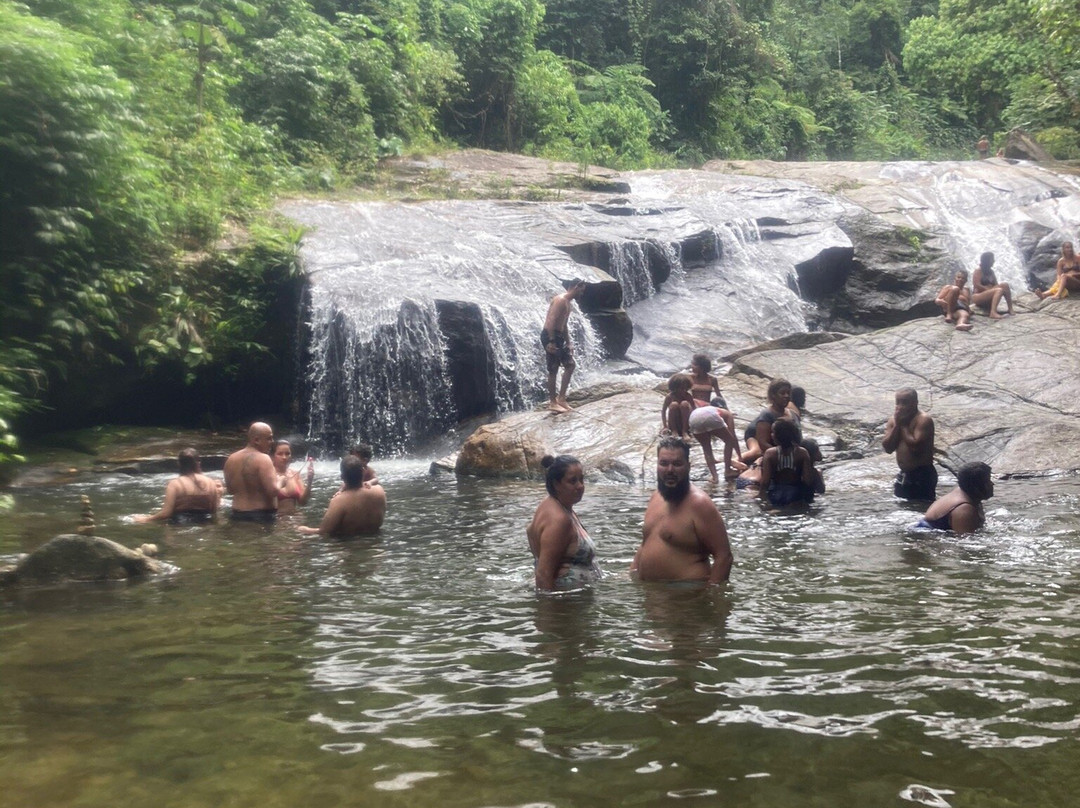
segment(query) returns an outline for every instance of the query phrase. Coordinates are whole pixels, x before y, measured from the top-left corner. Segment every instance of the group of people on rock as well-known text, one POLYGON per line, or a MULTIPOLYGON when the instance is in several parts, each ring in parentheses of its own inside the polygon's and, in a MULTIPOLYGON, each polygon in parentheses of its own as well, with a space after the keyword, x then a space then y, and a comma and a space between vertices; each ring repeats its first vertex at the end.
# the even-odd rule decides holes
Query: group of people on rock
MULTIPOLYGON (((985 311, 991 320, 1014 314, 1012 290, 1008 283, 999 281, 993 268, 995 261, 994 253, 987 251, 980 256, 979 266, 971 275, 972 285, 970 291, 967 285, 968 275, 966 270, 961 269, 956 272, 951 283, 946 283, 939 292, 935 301, 942 312, 946 323, 954 325, 957 331, 970 331, 973 327, 971 320, 973 306, 985 311), (1004 315, 999 310, 1000 301, 1005 301, 1007 310, 1004 315)), ((1073 242, 1066 241, 1061 244, 1061 255, 1056 264, 1056 275, 1053 284, 1047 289, 1035 288, 1034 293, 1041 299, 1062 299, 1072 292, 1080 291, 1080 261, 1075 254, 1073 242)))
MULTIPOLYGON (((642 540, 629 569, 638 580, 664 582, 693 581, 719 583, 728 579, 734 558, 724 521, 711 496, 690 482, 690 446, 687 433, 697 436, 708 459, 712 432, 734 433, 727 423, 731 412, 700 400, 686 418, 682 398, 686 376, 669 379, 669 395, 665 400, 663 433, 657 445, 656 488, 645 510, 642 540), (711 409, 724 411, 707 432, 693 432, 694 412, 711 409), (686 426, 686 431, 677 433, 671 424, 686 426)), ((901 499, 932 502, 915 528, 968 533, 984 524, 983 502, 994 494, 991 466, 981 462, 966 463, 958 469, 956 488, 936 500, 937 473, 933 464, 934 420, 919 409, 917 390, 905 387, 895 393, 895 409, 885 426, 882 450, 897 457, 898 471, 892 492, 901 499)), ((570 455, 544 457, 546 497, 538 506, 526 532, 535 567, 535 586, 541 590, 577 588, 601 579, 595 545, 573 509, 585 494, 585 471, 579 460, 570 455)), ((747 447, 741 467, 737 480, 755 479, 760 494, 776 507, 811 502, 815 493, 824 493, 824 479, 814 464, 821 454, 814 442, 802 439, 799 423, 804 406, 790 407, 793 387, 784 379, 775 379, 768 388, 769 406, 752 422, 744 435, 747 447)), ((709 463, 713 482, 717 481, 714 463, 709 463)), ((694 363, 708 370, 695 355, 694 363)))
POLYGON ((972 286, 970 292, 967 286, 968 274, 966 270, 959 269, 951 282, 942 287, 935 301, 943 313, 946 323, 953 324, 956 329, 962 331, 972 331, 971 317, 973 305, 987 312, 990 319, 1001 319, 1014 313, 1012 291, 1008 283, 999 281, 994 270, 995 254, 988 251, 980 256, 979 266, 971 275, 972 286), (1004 299, 1007 309, 1004 315, 999 311, 999 304, 1004 299))
MULTIPOLYGON (((231 520, 270 523, 279 516, 294 513, 309 501, 314 474, 313 458, 308 456, 304 473, 291 469, 292 449, 288 440, 274 440, 272 428, 267 423, 255 422, 248 428, 246 446, 230 455, 225 462, 223 480, 212 478, 201 472, 199 454, 192 448, 183 449, 178 456, 179 476, 167 483, 163 507, 154 514, 134 517, 135 522, 169 521, 178 524, 195 524, 211 521, 216 517, 223 493, 232 494, 231 520)), ((342 485, 332 498, 318 527, 297 526, 300 532, 333 536, 350 536, 377 531, 385 518, 386 495, 370 462, 373 453, 370 445, 358 444, 340 462, 342 485)))

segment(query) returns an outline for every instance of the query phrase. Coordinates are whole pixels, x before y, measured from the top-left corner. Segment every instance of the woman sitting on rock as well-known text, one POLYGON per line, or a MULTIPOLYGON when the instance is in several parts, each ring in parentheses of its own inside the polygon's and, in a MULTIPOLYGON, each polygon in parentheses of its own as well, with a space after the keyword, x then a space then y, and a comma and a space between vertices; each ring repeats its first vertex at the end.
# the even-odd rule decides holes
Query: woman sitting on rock
POLYGON ((994 253, 987 251, 980 256, 980 267, 974 271, 972 277, 973 293, 971 298, 973 303, 988 311, 990 319, 1001 319, 1002 315, 998 311, 998 303, 1003 297, 1007 305, 1007 315, 1013 315, 1013 306, 1011 289, 1008 283, 999 283, 993 270, 995 259, 994 253))
POLYGON ((761 457, 767 449, 773 446, 772 425, 778 419, 788 417, 788 404, 791 398, 792 386, 786 379, 778 378, 771 382, 767 391, 768 406, 749 424, 744 433, 744 440, 747 448, 741 455, 741 460, 745 463, 751 463, 761 457))
POLYGON ((983 526, 985 519, 982 503, 994 495, 991 466, 980 462, 972 462, 962 465, 957 474, 957 486, 951 491, 934 502, 926 512, 916 527, 924 529, 949 530, 958 533, 971 533, 983 526))
POLYGON ((545 484, 548 495, 537 508, 526 532, 530 550, 534 558, 535 570, 534 577, 536 589, 545 591, 581 588, 600 579, 601 573, 595 559, 595 546, 573 510, 573 506, 580 502, 585 490, 583 468, 575 457, 568 455, 546 456, 542 460, 542 466, 546 469, 545 484))
POLYGON ((1042 299, 1050 298, 1061 299, 1068 296, 1069 291, 1080 291, 1080 262, 1075 254, 1072 242, 1066 241, 1061 244, 1061 255, 1056 264, 1056 278, 1054 284, 1045 292, 1036 290, 1036 295, 1042 299))

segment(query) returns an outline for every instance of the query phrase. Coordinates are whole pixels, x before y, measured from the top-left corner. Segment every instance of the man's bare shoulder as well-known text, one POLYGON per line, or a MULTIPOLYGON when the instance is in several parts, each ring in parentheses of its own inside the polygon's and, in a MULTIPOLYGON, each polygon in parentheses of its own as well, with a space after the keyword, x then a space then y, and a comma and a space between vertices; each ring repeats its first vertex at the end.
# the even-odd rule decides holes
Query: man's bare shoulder
POLYGON ((692 509, 696 514, 700 513, 704 513, 708 515, 719 514, 719 511, 712 499, 706 492, 696 486, 691 486, 690 491, 685 501, 686 506, 692 509))

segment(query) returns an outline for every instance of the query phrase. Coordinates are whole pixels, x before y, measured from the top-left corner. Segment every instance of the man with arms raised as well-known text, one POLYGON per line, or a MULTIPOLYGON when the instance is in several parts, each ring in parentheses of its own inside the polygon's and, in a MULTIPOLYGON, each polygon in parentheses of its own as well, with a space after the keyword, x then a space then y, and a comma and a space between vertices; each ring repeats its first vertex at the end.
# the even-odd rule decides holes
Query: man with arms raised
POLYGON ((227 458, 224 468, 224 477, 227 490, 233 497, 230 519, 242 521, 274 521, 277 513, 278 479, 269 452, 273 442, 273 434, 270 426, 262 422, 255 422, 249 427, 247 445, 227 458))
POLYGON ((571 409, 566 400, 566 395, 572 374, 576 366, 567 327, 572 302, 580 297, 586 287, 585 280, 573 279, 568 284, 567 291, 555 296, 551 300, 540 339, 546 355, 547 371, 548 409, 558 412, 565 412, 571 409), (563 366, 563 376, 557 394, 556 387, 559 366, 563 366))
POLYGON ((386 497, 384 489, 377 483, 364 486, 365 463, 357 456, 349 455, 341 460, 341 474, 344 485, 342 490, 334 495, 318 528, 303 526, 298 527, 300 533, 344 537, 377 532, 384 520, 386 509, 386 497))
POLYGON ((638 548, 630 572, 642 581, 705 581, 712 584, 728 580, 733 560, 724 521, 709 496, 690 483, 689 445, 676 436, 660 439, 657 452, 657 491, 652 495, 645 514, 642 545, 638 548))
POLYGON ((917 391, 911 387, 898 390, 895 394, 895 412, 886 425, 882 446, 887 454, 895 453, 899 471, 894 484, 894 495, 902 499, 934 501, 936 495, 937 473, 933 463, 934 433, 934 423, 932 418, 919 410, 917 391))

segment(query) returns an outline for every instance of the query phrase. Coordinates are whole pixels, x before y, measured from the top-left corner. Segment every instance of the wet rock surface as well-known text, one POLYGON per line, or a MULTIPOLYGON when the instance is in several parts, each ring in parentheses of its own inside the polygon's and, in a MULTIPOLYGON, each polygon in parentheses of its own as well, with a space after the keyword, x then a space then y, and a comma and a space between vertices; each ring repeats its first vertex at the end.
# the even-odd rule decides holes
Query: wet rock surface
POLYGON ((0 569, 0 587, 35 586, 73 582, 92 582, 122 580, 142 577, 163 572, 167 567, 141 550, 132 550, 116 542, 101 537, 62 533, 19 560, 14 566, 0 569))

